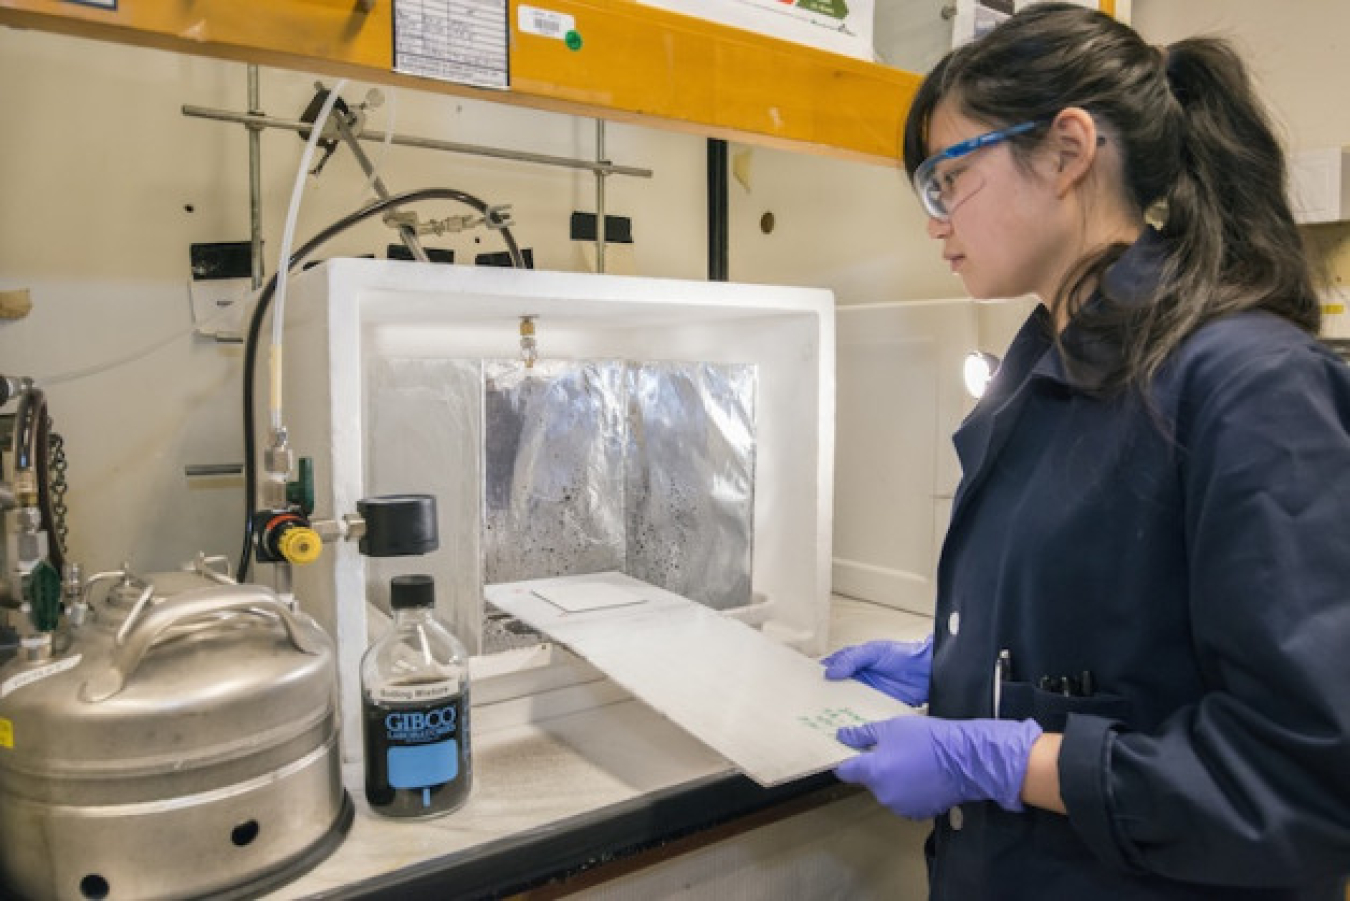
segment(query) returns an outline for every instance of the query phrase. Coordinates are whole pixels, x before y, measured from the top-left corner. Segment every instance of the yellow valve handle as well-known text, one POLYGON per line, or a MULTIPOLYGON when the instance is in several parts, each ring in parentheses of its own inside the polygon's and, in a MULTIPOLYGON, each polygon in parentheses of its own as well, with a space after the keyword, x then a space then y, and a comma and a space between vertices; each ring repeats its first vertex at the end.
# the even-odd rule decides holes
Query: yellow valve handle
POLYGON ((314 529, 301 526, 291 526, 277 539, 277 551, 291 564, 302 565, 311 563, 318 559, 322 550, 322 539, 314 529))

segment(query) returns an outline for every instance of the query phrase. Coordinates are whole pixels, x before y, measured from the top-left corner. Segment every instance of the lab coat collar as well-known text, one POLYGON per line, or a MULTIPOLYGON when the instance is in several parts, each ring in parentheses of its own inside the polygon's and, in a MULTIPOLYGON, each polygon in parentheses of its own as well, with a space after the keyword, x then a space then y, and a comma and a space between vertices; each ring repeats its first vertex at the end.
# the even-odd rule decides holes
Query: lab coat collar
MULTIPOLYGON (((1103 389, 1110 374, 1119 366, 1122 349, 1118 343, 1083 329, 1080 317, 1075 317, 1061 335, 1062 349, 1050 347, 1032 370, 1032 375, 1047 377, 1072 389, 1090 392, 1103 389), (1065 363, 1064 352, 1073 360, 1072 371, 1065 363)), ((1105 272, 1101 285, 1084 305, 1083 312, 1090 314, 1110 304, 1123 312, 1140 307, 1151 299, 1166 259, 1167 242, 1155 229, 1146 227, 1140 237, 1105 272)))
POLYGON ((1152 227, 1145 227, 1141 235, 1107 271, 1103 279, 1106 294, 1116 302, 1125 306, 1136 307, 1150 300, 1168 253, 1168 241, 1152 227))
MULTIPOLYGON (((1054 344, 1052 317, 1043 305, 1036 308, 1012 342, 1002 364, 976 408, 952 437, 964 475, 955 496, 951 526, 955 527, 971 495, 976 491, 989 467, 1003 447, 1035 382, 1050 380, 1068 391, 1091 391, 1102 386, 1119 358, 1120 347, 1090 336, 1071 322, 1060 338, 1068 351, 1077 355, 1072 378, 1064 365, 1060 348, 1054 344)), ((1110 301, 1122 306, 1137 306, 1149 300, 1166 255, 1166 241, 1150 227, 1104 274, 1102 287, 1088 302, 1088 307, 1110 301)))
POLYGON ((982 480, 988 460, 996 456, 1017 417, 1036 367, 1042 366, 1047 357, 1054 356, 1052 319, 1047 309, 1039 304, 1016 335, 982 398, 953 436, 953 442, 964 474, 956 493, 951 524, 955 526, 966 499, 982 480))

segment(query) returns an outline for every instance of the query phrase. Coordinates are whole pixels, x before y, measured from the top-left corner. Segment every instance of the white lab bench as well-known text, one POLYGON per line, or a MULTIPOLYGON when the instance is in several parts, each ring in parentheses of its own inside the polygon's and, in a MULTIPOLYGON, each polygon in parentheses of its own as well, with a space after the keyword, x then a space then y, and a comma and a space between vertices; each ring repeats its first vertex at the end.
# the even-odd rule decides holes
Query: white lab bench
MULTIPOLYGON (((741 898, 778 897, 925 898, 922 841, 928 826, 895 818, 866 794, 822 774, 766 791, 739 774, 721 757, 607 680, 569 688, 576 711, 536 720, 527 708, 540 702, 528 697, 473 710, 474 787, 469 802, 453 814, 433 820, 400 822, 373 815, 363 800, 360 766, 348 766, 343 775, 357 810, 350 832, 336 851, 306 874, 265 896, 270 900, 332 898, 455 898, 582 895, 595 898, 714 897, 728 893, 741 898)), ((831 603, 831 649, 874 638, 914 639, 932 630, 929 618, 835 595, 831 603)))

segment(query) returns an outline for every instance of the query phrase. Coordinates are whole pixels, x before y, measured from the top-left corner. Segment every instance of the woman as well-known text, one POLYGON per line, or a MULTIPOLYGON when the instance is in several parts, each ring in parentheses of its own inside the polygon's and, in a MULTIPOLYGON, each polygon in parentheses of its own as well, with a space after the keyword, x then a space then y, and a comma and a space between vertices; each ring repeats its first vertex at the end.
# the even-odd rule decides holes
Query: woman
POLYGON ((963 471, 939 568, 935 635, 930 644, 868 643, 826 657, 828 678, 855 677, 912 704, 929 703, 929 714, 842 729, 839 740, 862 751, 836 771, 904 817, 938 817, 928 848, 933 899, 1344 899, 1341 876, 1350 872, 1350 370, 1314 339, 1320 316, 1311 269, 1286 200, 1284 158, 1237 58, 1223 42, 1196 38, 1159 50, 1110 17, 1074 5, 1036 4, 940 62, 919 89, 906 126, 905 161, 943 254, 977 299, 1035 294, 1043 302, 1018 334, 981 402, 954 436, 963 471))

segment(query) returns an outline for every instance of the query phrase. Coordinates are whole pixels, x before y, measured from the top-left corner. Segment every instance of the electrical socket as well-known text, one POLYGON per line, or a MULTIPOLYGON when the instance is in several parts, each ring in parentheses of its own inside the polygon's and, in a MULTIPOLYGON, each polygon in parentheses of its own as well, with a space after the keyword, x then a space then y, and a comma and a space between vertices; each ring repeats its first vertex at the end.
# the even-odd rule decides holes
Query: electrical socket
POLYGON ((245 303, 252 286, 252 244, 246 241, 194 243, 190 245, 191 279, 189 283, 191 310, 196 334, 220 339, 239 339, 242 334, 245 303))
POLYGON ((246 301, 252 289, 251 277, 189 281, 188 285, 193 323, 197 334, 208 337, 237 339, 242 336, 244 310, 248 305, 246 301))

